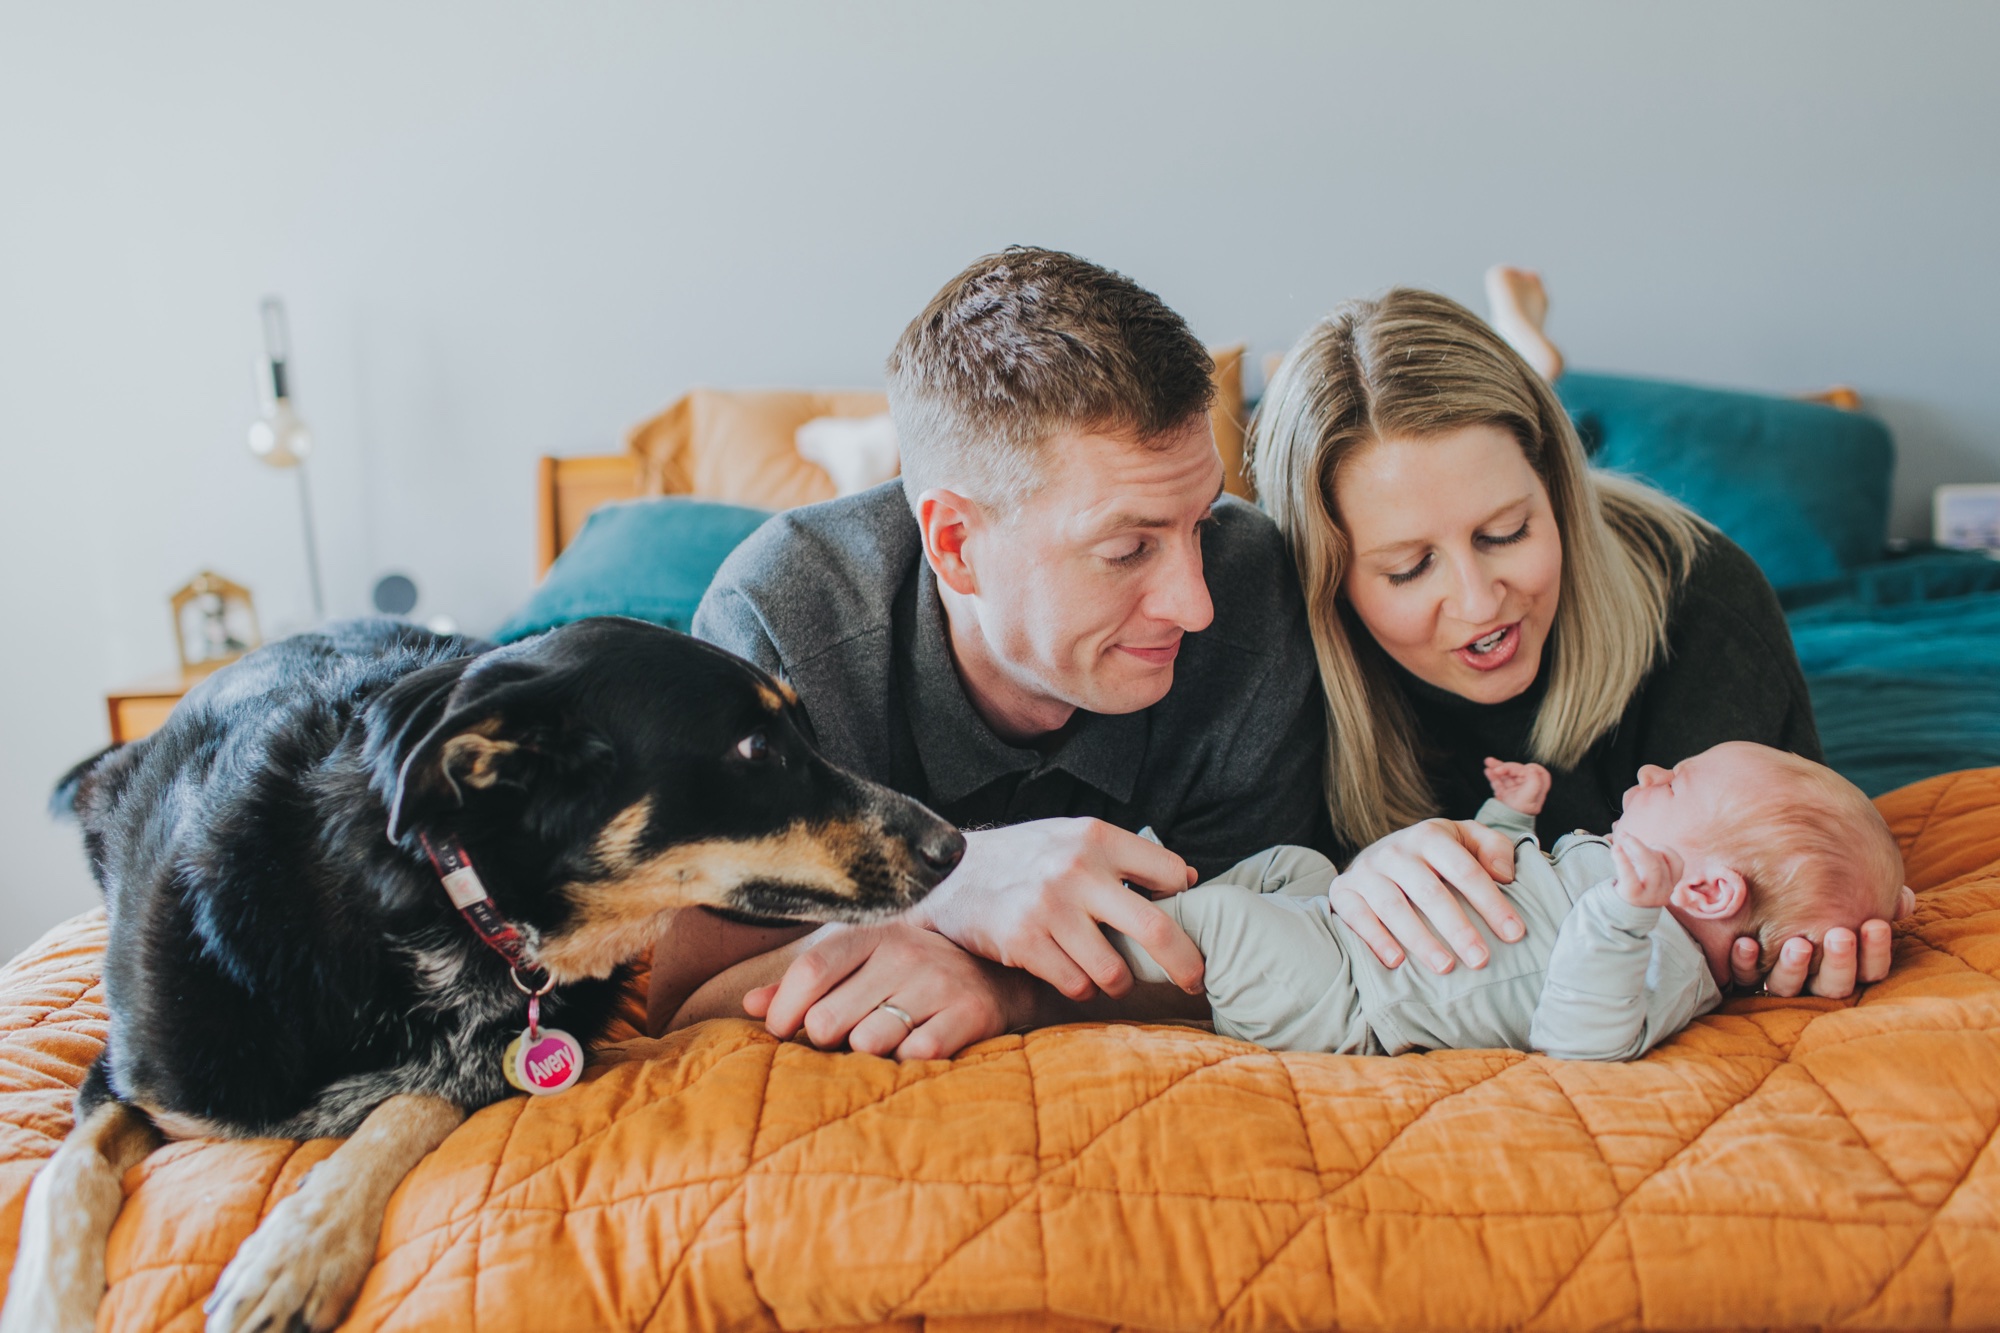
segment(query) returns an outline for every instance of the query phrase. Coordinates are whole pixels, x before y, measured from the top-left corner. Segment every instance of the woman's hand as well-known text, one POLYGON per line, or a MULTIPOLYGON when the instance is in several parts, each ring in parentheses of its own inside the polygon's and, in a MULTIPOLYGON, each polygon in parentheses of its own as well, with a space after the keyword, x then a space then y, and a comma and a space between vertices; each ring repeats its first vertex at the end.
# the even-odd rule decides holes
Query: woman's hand
POLYGON ((1328 889, 1332 911, 1366 942, 1386 967, 1400 966, 1407 948, 1440 974, 1450 971, 1456 961, 1439 936, 1472 968, 1483 968, 1489 957, 1484 941, 1467 916, 1459 899, 1469 902, 1498 937, 1511 943, 1524 937, 1525 927, 1498 885, 1514 880, 1514 846, 1509 836, 1478 823, 1434 818, 1388 835, 1362 851, 1328 889))

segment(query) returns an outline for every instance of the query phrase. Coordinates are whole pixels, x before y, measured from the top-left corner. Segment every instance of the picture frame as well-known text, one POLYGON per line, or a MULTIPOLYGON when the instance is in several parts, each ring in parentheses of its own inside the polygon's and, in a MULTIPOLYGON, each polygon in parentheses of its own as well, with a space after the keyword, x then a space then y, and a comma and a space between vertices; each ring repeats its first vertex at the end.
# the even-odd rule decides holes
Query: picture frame
POLYGON ((169 595, 181 670, 184 677, 202 676, 232 662, 261 645, 261 633, 250 589, 206 569, 169 595))

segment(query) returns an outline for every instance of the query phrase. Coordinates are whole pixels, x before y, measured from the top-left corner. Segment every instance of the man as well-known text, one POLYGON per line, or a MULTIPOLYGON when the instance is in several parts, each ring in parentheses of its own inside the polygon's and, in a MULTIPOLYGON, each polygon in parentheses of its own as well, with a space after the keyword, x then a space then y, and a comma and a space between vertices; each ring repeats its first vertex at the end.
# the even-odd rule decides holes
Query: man
MULTIPOLYGON (((778 1034, 904 1058, 936 1058, 1018 1025, 1072 1015, 1086 999, 1127 996, 1133 980, 1099 923, 1137 938, 1185 992, 1200 996, 1201 958, 1189 939, 1141 893, 1172 894, 1274 843, 1322 844, 1323 707, 1295 574, 1274 526, 1254 508, 1222 495, 1223 472, 1209 425, 1211 359, 1180 318, 1128 279, 1068 254, 1019 247, 981 259, 945 286, 905 332, 888 361, 889 397, 904 460, 901 482, 774 518, 726 562, 695 617, 694 632, 791 681, 822 750, 833 760, 922 801, 969 832, 965 861, 910 918, 872 928, 764 929, 683 912, 655 949, 654 1027, 749 1010, 778 1034)), ((1167 1011, 1206 1014, 1199 998, 1167 1011)))

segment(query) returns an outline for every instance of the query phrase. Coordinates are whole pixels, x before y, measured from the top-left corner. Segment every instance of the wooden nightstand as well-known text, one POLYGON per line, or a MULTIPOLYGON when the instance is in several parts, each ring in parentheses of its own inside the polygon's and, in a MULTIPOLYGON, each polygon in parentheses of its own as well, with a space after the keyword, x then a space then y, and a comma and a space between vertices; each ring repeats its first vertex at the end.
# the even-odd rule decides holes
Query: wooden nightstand
POLYGON ((112 743, 119 744, 136 740, 158 729, 178 702, 202 677, 170 673, 146 679, 106 693, 106 700, 112 743))

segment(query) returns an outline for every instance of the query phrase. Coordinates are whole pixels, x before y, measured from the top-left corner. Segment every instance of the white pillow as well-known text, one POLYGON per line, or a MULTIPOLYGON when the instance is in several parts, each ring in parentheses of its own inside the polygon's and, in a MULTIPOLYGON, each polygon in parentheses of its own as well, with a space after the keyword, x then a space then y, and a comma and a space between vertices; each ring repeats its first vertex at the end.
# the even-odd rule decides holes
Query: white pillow
POLYGON ((890 415, 884 414, 863 418, 826 416, 812 419, 798 427, 795 438, 798 455, 824 469, 833 481, 837 494, 843 496, 866 490, 898 475, 899 456, 896 432, 890 415))

